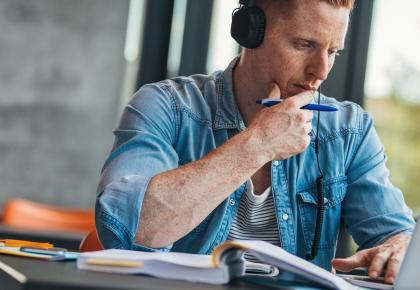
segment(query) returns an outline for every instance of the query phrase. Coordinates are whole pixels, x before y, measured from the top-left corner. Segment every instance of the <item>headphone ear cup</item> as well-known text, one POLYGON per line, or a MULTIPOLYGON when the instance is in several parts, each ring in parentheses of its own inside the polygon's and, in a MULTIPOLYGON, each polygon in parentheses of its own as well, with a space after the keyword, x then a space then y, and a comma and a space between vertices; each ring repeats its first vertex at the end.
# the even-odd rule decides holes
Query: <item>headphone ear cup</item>
POLYGON ((266 18, 264 12, 259 8, 255 6, 249 7, 245 6, 233 12, 232 16, 231 35, 241 46, 252 49, 257 48, 263 42, 266 24, 266 18))

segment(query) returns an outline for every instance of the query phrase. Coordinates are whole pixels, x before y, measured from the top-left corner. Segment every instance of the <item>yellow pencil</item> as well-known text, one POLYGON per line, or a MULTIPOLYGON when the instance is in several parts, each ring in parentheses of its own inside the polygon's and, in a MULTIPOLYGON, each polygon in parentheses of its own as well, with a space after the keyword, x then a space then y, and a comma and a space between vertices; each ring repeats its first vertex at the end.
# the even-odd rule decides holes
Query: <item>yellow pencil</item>
POLYGON ((0 246, 15 247, 35 247, 45 249, 53 248, 54 246, 53 244, 47 243, 35 242, 22 240, 8 239, 0 239, 0 246))

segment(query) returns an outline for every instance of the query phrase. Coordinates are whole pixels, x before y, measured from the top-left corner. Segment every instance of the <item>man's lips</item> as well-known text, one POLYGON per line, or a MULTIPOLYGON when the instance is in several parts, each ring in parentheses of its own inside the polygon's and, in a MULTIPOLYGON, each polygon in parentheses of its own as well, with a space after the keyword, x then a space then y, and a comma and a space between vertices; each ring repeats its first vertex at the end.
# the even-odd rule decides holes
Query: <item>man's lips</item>
POLYGON ((282 94, 282 98, 285 98, 289 97, 305 92, 309 92, 314 93, 317 89, 315 86, 303 84, 293 84, 293 85, 289 87, 289 89, 282 94))
POLYGON ((302 90, 303 91, 316 91, 316 87, 308 85, 302 84, 295 84, 294 86, 302 90))

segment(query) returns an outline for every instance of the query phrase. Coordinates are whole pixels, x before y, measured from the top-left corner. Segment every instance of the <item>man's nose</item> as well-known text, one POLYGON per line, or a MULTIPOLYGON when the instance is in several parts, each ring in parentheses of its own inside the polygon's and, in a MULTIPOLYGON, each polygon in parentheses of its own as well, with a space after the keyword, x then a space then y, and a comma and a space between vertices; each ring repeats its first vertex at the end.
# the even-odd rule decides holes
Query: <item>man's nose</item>
POLYGON ((307 69, 307 72, 317 79, 320 80, 324 81, 327 77, 330 69, 330 61, 328 53, 327 53, 320 52, 315 55, 311 57, 309 65, 307 69))

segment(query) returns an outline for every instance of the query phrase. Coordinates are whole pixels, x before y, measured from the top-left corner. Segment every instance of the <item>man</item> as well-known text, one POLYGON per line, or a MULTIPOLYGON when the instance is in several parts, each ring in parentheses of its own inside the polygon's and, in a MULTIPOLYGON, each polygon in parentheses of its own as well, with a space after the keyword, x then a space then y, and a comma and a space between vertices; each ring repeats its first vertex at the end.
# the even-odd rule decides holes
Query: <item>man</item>
POLYGON ((237 238, 258 238, 269 241, 298 256, 306 257, 311 253, 316 225, 317 210, 316 181, 322 172, 324 198, 323 224, 317 254, 313 262, 327 269, 349 270, 361 266, 368 267, 370 276, 377 277, 382 270, 386 270, 386 282, 393 283, 409 241, 414 222, 400 192, 389 183, 385 156, 369 115, 355 104, 321 96, 319 102, 337 107, 339 112, 321 114, 319 127, 312 127, 318 120, 318 115, 300 107, 313 102, 314 92, 327 77, 338 53, 343 47, 353 1, 323 0, 300 1, 260 0, 252 4, 263 12, 266 22, 262 43, 257 48, 245 48, 239 59, 235 59, 224 72, 176 78, 145 86, 138 91, 126 108, 115 134, 116 140, 112 151, 103 168, 96 207, 96 223, 101 242, 107 248, 123 248, 147 251, 173 251, 208 254, 223 240, 237 238), (341 216, 361 250, 349 259, 333 259, 341 216), (256 104, 256 99, 280 97, 284 99, 283 103, 267 108, 256 104), (319 137, 319 154, 315 153, 315 135, 319 137))

